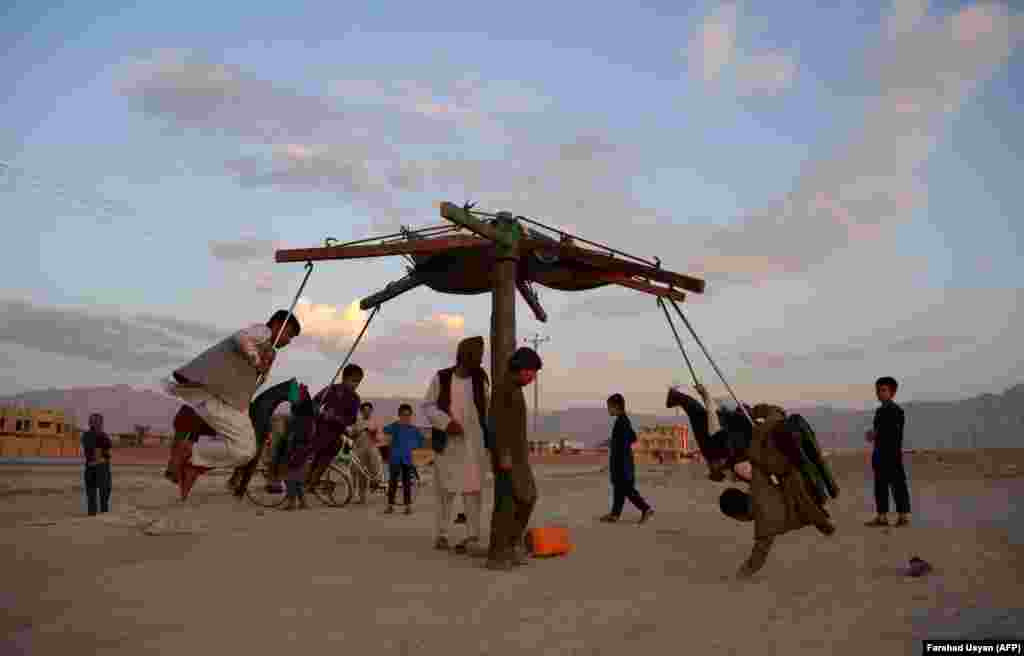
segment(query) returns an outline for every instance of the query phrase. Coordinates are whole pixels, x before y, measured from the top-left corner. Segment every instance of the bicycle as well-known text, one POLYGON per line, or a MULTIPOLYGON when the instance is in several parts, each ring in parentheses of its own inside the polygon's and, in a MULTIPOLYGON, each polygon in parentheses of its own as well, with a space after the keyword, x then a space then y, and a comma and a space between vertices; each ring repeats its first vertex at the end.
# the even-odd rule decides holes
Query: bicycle
MULTIPOLYGON (((353 454, 350 446, 346 446, 335 460, 334 464, 344 469, 353 488, 356 473, 369 480, 368 489, 371 494, 380 494, 386 497, 388 489, 388 479, 383 475, 387 468, 386 464, 382 467, 382 471, 377 475, 372 475, 367 466, 360 458, 353 454)), ((418 469, 413 465, 411 479, 411 501, 415 501, 418 489, 422 484, 418 469)))
MULTIPOLYGON (((318 482, 306 490, 311 493, 323 504, 333 507, 343 507, 351 501, 354 487, 347 471, 333 463, 321 474, 318 482)), ((272 476, 273 466, 262 465, 257 468, 246 490, 246 496, 257 505, 268 508, 275 508, 283 505, 287 497, 284 481, 272 476)))

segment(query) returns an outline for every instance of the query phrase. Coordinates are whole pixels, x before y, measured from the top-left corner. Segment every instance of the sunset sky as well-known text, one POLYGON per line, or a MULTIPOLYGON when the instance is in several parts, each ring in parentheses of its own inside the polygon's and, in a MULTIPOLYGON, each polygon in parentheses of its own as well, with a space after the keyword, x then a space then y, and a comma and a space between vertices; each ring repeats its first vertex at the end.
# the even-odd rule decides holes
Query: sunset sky
MULTIPOLYGON (((16 4, 0 24, 0 217, 0 396, 40 388, 125 384, 146 387, 224 335, 288 305, 302 278, 302 265, 273 263, 274 248, 318 245, 329 236, 343 241, 441 222, 435 202, 445 200, 528 215, 708 280, 708 294, 690 295, 683 309, 744 401, 868 407, 878 375, 900 379, 902 400, 943 400, 1002 390, 1024 380, 1021 185, 1024 13, 1006 4, 944 2, 692 3, 398 3, 96 2, 16 4)), ((542 407, 593 405, 620 391, 634 410, 661 409, 668 384, 690 380, 654 298, 616 286, 576 294, 539 290, 551 321, 542 325, 519 303, 519 340, 539 330, 552 339, 543 346, 542 407)), ((423 287, 385 305, 354 360, 366 368, 365 396, 423 395, 432 371, 451 362, 458 337, 489 332, 489 296, 441 296, 423 287)), ((297 376, 317 389, 329 380, 365 317, 353 303, 405 274, 400 258, 318 263, 298 310, 307 334, 278 357, 272 381, 297 376)), ((717 394, 724 390, 691 338, 684 339, 701 375, 717 394)))

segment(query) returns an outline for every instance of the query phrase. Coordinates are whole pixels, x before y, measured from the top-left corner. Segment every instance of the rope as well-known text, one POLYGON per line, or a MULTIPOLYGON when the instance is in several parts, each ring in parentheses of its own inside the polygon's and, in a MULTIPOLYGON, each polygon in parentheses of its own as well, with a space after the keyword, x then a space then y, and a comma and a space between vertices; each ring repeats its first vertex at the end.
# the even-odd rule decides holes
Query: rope
MULTIPOLYGON (((307 262, 305 266, 306 272, 298 291, 295 296, 288 311, 288 315, 275 336, 272 348, 275 349, 294 312, 294 310, 299 300, 313 270, 313 266, 312 262, 307 262)), ((262 371, 258 379, 257 388, 262 385, 266 378, 267 373, 262 371)))
POLYGON ((688 329, 727 389, 731 397, 736 403, 739 410, 753 426, 755 423, 750 415, 729 384, 724 375, 711 356, 690 323, 683 314, 675 300, 670 298, 669 301, 673 306, 675 310, 688 329))
POLYGON ((674 323, 671 319, 662 297, 658 297, 657 300, 659 306, 663 311, 687 366, 695 384, 701 385, 690 360, 683 346, 681 339, 674 323))
POLYGON ((380 312, 381 306, 378 305, 362 325, 362 329, 356 337, 354 342, 352 342, 352 346, 345 355, 345 359, 343 359, 334 374, 334 378, 331 379, 331 383, 328 387, 338 382, 338 378, 341 374, 355 350, 363 336, 367 334, 367 330, 377 313, 380 312))

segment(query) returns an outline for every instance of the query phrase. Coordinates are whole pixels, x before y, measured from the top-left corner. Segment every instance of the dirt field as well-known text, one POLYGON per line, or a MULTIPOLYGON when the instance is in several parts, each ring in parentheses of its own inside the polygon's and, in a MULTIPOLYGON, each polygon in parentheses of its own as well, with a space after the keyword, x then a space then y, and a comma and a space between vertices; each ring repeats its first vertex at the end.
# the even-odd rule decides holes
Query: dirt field
POLYGON ((831 508, 840 530, 830 539, 809 528, 779 539, 764 570, 750 583, 731 580, 752 543, 752 527, 727 520, 716 509, 722 486, 707 481, 698 466, 639 467, 640 489, 658 510, 651 525, 637 526, 632 508, 618 526, 594 521, 608 507, 608 484, 597 465, 538 465, 541 499, 534 522, 570 525, 576 552, 507 573, 483 570, 479 561, 432 550, 434 490, 425 488, 413 516, 381 516, 382 499, 368 506, 286 513, 231 500, 217 475, 201 482, 188 505, 174 503, 174 488, 160 478, 161 466, 116 465, 112 514, 85 518, 79 466, 0 466, 0 556, 3 560, 3 654, 274 654, 329 650, 370 654, 493 654, 752 653, 882 655, 920 653, 920 638, 1024 634, 1020 596, 1024 575, 1024 520, 1016 505, 1024 492, 1024 451, 915 453, 907 458, 915 513, 912 527, 879 531, 861 525, 872 513, 866 453, 833 457, 844 494, 831 508), (913 580, 901 574, 914 554, 936 567, 931 575, 913 580))

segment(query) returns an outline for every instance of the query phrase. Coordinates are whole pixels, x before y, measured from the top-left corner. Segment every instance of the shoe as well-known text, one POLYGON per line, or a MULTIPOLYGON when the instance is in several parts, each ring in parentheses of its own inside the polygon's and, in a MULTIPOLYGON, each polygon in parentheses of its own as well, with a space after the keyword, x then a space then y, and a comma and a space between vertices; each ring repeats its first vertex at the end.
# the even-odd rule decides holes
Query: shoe
POLYGON ((479 544, 478 538, 474 537, 469 537, 457 544, 454 549, 455 553, 462 555, 468 554, 471 550, 479 544))
POLYGON ((389 505, 383 512, 383 514, 394 514, 395 510, 393 506, 389 505))
POLYGON ((450 549, 449 541, 448 541, 447 537, 441 536, 436 539, 435 543, 434 548, 438 550, 442 550, 446 551, 450 549))
POLYGON ((294 511, 296 508, 296 499, 293 497, 291 497, 286 500, 285 504, 281 508, 282 510, 287 511, 294 511))
POLYGON ((638 524, 644 524, 652 518, 654 514, 654 509, 647 509, 649 510, 643 511, 640 519, 638 524))
POLYGON ((888 527, 889 523, 885 518, 877 517, 872 520, 865 523, 865 527, 888 527))
POLYGON ((466 524, 468 521, 467 516, 463 513, 459 513, 454 521, 454 524, 466 524))
POLYGON ((909 518, 905 516, 900 516, 894 525, 898 527, 909 526, 910 522, 909 518))
POLYGON ((614 523, 619 521, 619 516, 614 514, 609 513, 599 518, 599 521, 607 523, 614 523))
POLYGON ((406 506, 404 510, 404 514, 407 515, 412 515, 413 511, 411 506, 406 506))
POLYGON ((929 563, 917 557, 910 558, 910 564, 907 573, 908 576, 915 577, 920 577, 930 573, 933 569, 929 563))
POLYGON ((816 527, 823 535, 830 536, 834 534, 836 530, 835 525, 827 521, 820 524, 816 525, 816 527))

